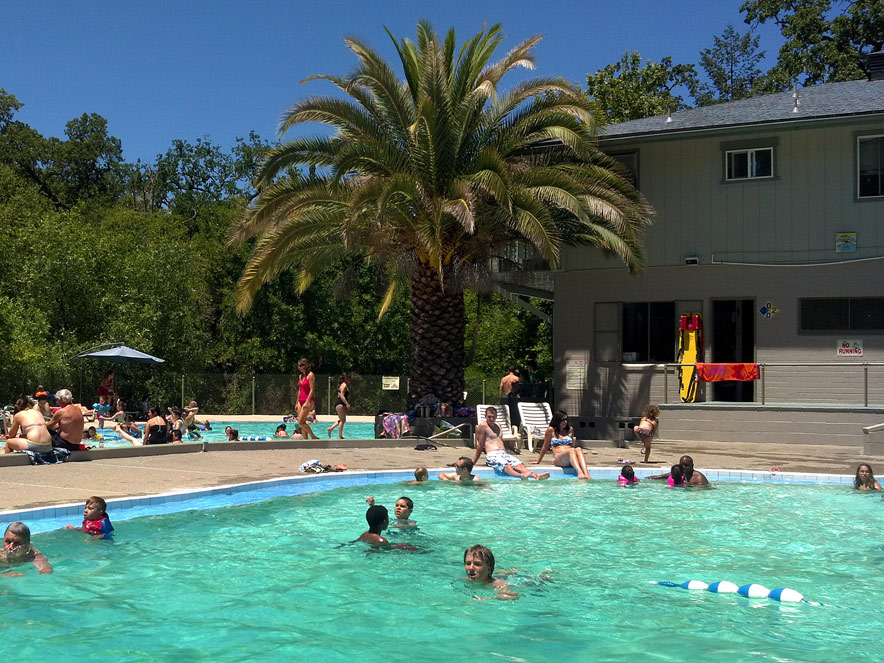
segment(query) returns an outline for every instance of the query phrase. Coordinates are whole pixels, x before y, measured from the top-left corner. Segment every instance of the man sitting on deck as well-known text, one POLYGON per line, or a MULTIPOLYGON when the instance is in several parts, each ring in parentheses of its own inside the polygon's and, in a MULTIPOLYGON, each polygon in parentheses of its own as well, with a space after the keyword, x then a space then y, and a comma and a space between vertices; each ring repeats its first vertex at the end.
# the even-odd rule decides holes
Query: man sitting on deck
POLYGON ((485 421, 476 428, 476 451, 472 461, 474 465, 478 461, 481 454, 486 452, 486 465, 494 468, 495 472, 521 478, 548 479, 551 474, 547 473, 538 474, 530 470, 520 461, 513 456, 506 452, 501 434, 500 426, 496 424, 497 409, 493 407, 488 407, 485 412, 485 421))
POLYGON ((76 451, 81 449, 81 444, 84 428, 84 419, 81 406, 73 403, 72 393, 67 389, 61 389, 55 394, 59 408, 47 424, 51 434, 53 447, 66 449, 70 451, 76 451))

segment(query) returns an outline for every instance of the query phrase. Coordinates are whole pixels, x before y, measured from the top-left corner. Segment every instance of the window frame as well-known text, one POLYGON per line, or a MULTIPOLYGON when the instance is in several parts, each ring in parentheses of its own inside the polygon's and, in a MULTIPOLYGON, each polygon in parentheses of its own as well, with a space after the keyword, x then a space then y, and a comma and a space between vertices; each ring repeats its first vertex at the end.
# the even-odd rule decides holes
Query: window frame
POLYGON ((631 183, 636 190, 640 191, 639 169, 640 165, 640 152, 637 148, 636 150, 620 150, 607 153, 608 156, 617 161, 622 166, 628 170, 632 176, 633 180, 631 183), (630 168, 623 159, 623 157, 628 157, 632 158, 634 164, 634 168, 630 168))
POLYGON ((856 201, 879 201, 884 198, 884 182, 880 181, 884 179, 884 163, 879 164, 879 182, 881 193, 874 195, 861 195, 860 152, 860 143, 865 140, 879 140, 884 141, 884 133, 865 134, 857 133, 854 136, 855 187, 854 194, 856 201))
POLYGON ((738 182, 771 179, 774 177, 774 147, 759 147, 757 148, 749 148, 725 151, 725 180, 728 182, 738 182), (755 161, 755 154, 762 152, 770 152, 770 174, 764 175, 752 175, 753 165, 755 161), (733 155, 747 155, 747 175, 744 177, 733 176, 730 172, 730 162, 733 155))
POLYGON ((773 136, 766 138, 726 142, 720 143, 721 161, 721 184, 737 184, 744 183, 774 181, 779 179, 778 170, 779 158, 778 160, 779 141, 777 137, 773 136), (728 163, 729 155, 735 153, 746 153, 755 152, 761 150, 770 150, 771 166, 771 174, 758 177, 752 177, 728 178, 728 163))

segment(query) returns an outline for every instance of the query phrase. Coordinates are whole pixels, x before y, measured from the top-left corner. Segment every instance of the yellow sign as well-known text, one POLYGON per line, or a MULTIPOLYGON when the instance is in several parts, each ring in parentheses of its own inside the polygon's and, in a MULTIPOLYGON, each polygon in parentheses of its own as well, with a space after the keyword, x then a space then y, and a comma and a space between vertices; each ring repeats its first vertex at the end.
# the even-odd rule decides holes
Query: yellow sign
POLYGON ((394 390, 398 391, 400 388, 400 380, 399 376, 382 376, 382 390, 394 390))

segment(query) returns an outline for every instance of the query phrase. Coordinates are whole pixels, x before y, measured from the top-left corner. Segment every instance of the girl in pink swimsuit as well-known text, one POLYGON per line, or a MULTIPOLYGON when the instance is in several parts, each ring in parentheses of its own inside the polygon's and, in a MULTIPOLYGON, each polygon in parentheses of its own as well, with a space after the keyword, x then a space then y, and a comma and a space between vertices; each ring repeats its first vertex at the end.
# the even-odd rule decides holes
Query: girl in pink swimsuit
POLYGON ((298 381, 299 389, 297 408, 298 412, 298 421, 303 435, 305 439, 319 439, 312 430, 307 421, 309 414, 315 407, 315 376, 312 370, 311 362, 307 358, 302 358, 298 363, 298 367, 300 374, 298 381))

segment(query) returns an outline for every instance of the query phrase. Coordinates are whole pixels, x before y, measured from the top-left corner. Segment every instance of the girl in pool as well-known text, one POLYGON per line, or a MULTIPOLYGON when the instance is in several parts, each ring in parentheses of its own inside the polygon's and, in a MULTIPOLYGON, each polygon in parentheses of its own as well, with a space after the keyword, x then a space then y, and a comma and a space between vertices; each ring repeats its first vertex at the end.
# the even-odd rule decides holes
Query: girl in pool
POLYGON ((338 391, 338 395, 335 404, 335 409, 338 415, 338 421, 333 425, 327 429, 328 437, 330 437, 333 430, 338 427, 339 439, 344 439, 343 434, 343 428, 346 421, 346 415, 350 407, 348 399, 350 378, 346 373, 342 373, 339 378, 338 391))
POLYGON ((854 487, 858 490, 869 491, 881 491, 882 488, 875 478, 871 466, 867 464, 861 464, 857 467, 854 487))
POLYGON ((544 441, 538 458, 535 464, 540 464, 547 450, 551 448, 554 455, 554 465, 561 467, 573 467, 577 472, 578 479, 591 479, 582 449, 574 446, 574 434, 573 429, 569 424, 567 415, 562 411, 556 411, 553 415, 544 437, 544 441))
POLYGON ((632 466, 629 465, 622 467, 621 474, 618 478, 618 485, 622 487, 625 486, 634 486, 640 481, 635 476, 632 466))
POLYGON ((298 381, 299 390, 297 403, 298 421, 301 431, 305 439, 319 439, 312 430, 308 423, 308 417, 315 408, 315 376, 312 370, 311 362, 305 358, 301 358, 298 363, 298 367, 300 374, 298 381))
POLYGON ((644 448, 644 463, 648 462, 653 439, 656 434, 658 426, 658 418, 660 414, 660 410, 658 406, 654 405, 648 405, 644 411, 639 425, 633 428, 635 435, 643 442, 644 448))
POLYGON ((685 487, 684 471, 683 466, 679 464, 676 464, 671 467, 670 475, 667 480, 667 485, 671 487, 685 487))

